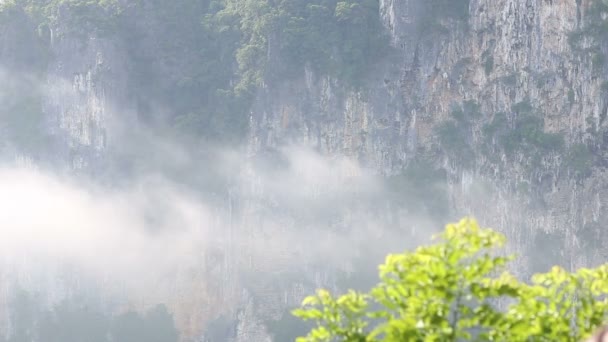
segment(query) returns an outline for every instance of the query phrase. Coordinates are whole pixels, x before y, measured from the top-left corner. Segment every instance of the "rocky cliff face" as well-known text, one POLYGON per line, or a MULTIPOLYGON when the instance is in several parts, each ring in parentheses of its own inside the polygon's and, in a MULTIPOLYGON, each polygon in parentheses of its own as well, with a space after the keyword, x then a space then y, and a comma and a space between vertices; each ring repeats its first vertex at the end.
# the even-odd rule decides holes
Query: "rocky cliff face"
MULTIPOLYGON (((558 235, 567 246, 561 252, 564 262, 573 267, 594 261, 583 256, 585 234, 598 238, 605 219, 602 209, 606 202, 602 129, 606 110, 603 67, 594 65, 591 56, 573 48, 572 34, 585 26, 591 1, 471 0, 466 18, 435 18, 442 28, 430 32, 423 28, 430 19, 424 15, 423 1, 381 1, 381 17, 392 38, 397 57, 387 57, 386 68, 372 74, 364 91, 349 91, 327 78, 318 79, 309 72, 298 81, 263 90, 253 119, 252 142, 253 146, 279 146, 289 137, 315 146, 325 153, 335 153, 355 156, 383 174, 396 173, 415 156, 424 156, 448 172, 448 186, 454 212, 474 214, 488 224, 504 230, 520 251, 528 248, 540 231, 558 235), (520 104, 536 109, 544 132, 560 134, 564 139, 563 148, 532 157, 529 148, 507 154, 495 141, 484 136, 484 128, 500 115, 506 115, 505 125, 515 130, 520 104), (457 156, 450 156, 438 140, 437 128, 443 123, 454 119, 453 108, 468 101, 476 103, 478 114, 464 130, 466 147, 471 149, 471 163, 465 166, 457 156), (590 146, 593 162, 583 176, 575 173, 565 151, 579 144, 590 146), (488 146, 492 152, 482 152, 488 146)), ((570 152, 571 158, 587 153, 579 150, 570 152)))
MULTIPOLYGON (((542 248, 544 240, 556 242, 559 250, 550 253, 571 267, 602 261, 600 250, 587 241, 599 241, 607 235, 600 229, 608 220, 604 208, 608 203, 608 177, 605 170, 606 88, 607 73, 592 55, 573 46, 572 33, 585 27, 592 0, 469 0, 467 16, 427 17, 426 0, 380 0, 380 17, 390 35, 393 51, 367 76, 364 88, 355 90, 332 78, 316 74, 310 68, 294 79, 261 86, 251 111, 248 147, 251 157, 294 143, 308 145, 327 155, 352 157, 381 175, 397 175, 415 159, 423 158, 447 174, 446 186, 453 214, 472 214, 508 235, 514 249, 527 256, 518 267, 523 275, 533 269, 534 248, 542 248), (529 128, 533 137, 513 136, 512 132, 529 128), (464 155, 449 153, 454 146, 464 155), (580 252, 592 248, 593 253, 580 252)), ((49 132, 60 140, 58 154, 74 169, 92 168, 102 162, 115 136, 122 135, 125 123, 136 125, 137 100, 129 97, 129 61, 122 43, 91 32, 78 37, 59 24, 45 31, 53 57, 45 70, 43 109, 49 132)), ((207 271, 232 282, 226 295, 216 306, 242 301, 239 317, 237 341, 265 341, 270 337, 251 310, 265 311, 267 317, 276 317, 282 306, 296 303, 305 291, 300 283, 267 295, 261 304, 250 298, 248 291, 267 293, 270 285, 264 282, 243 293, 231 265, 207 271)), ((177 314, 178 324, 193 339, 200 333, 200 321, 210 318, 194 309, 177 314)), ((4 32, 1 56, 9 56, 5 46, 11 46, 9 32, 4 32)), ((252 256, 242 252, 233 263, 245 265, 252 256)), ((255 205, 243 203, 251 218, 256 218, 255 205)), ((249 201, 265 200, 263 191, 251 194, 249 201)), ((583 46, 592 46, 592 39, 577 37, 583 46)), ((201 306, 209 304, 208 299, 200 298, 201 306)), ((264 268, 263 255, 257 264, 264 268)), ((328 274, 319 273, 314 277, 323 278, 328 274)))
MULTIPOLYGON (((252 116, 250 148, 257 152, 295 142, 313 146, 324 154, 351 156, 383 175, 397 174, 415 158, 429 159, 436 167, 447 171, 447 189, 454 214, 471 214, 506 233, 513 251, 523 256, 516 270, 524 277, 553 261, 574 268, 603 261, 602 247, 588 241, 601 240, 605 235, 601 228, 607 222, 603 208, 608 201, 605 182, 603 129, 606 112, 605 71, 593 63, 592 56, 574 48, 573 33, 585 27, 592 3, 588 1, 471 0, 466 18, 439 18, 440 30, 425 29, 424 1, 381 1, 381 17, 390 35, 395 54, 386 58, 367 80, 365 90, 354 91, 330 78, 320 77, 309 71, 296 80, 261 89, 252 116), (539 120, 539 131, 562 138, 547 142, 550 148, 534 153, 534 145, 508 152, 496 137, 489 137, 488 129, 503 116, 502 124, 509 130, 523 130, 517 121, 526 114, 520 109, 525 104, 539 120), (454 155, 446 144, 460 144, 456 141, 442 142, 439 136, 443 123, 458 121, 454 108, 474 102, 476 114, 457 133, 465 136, 461 150, 470 150, 470 154, 454 155), (551 261, 536 260, 550 257, 551 261)), ((580 38, 583 44, 591 43, 580 38)))
POLYGON ((129 107, 122 107, 129 104, 129 99, 124 99, 127 92, 126 68, 123 64, 126 59, 117 48, 114 42, 94 36, 72 39, 62 36, 61 28, 51 29, 51 49, 55 57, 48 67, 46 83, 48 88, 43 106, 43 111, 49 120, 50 128, 63 142, 65 158, 73 169, 91 168, 102 158, 108 140, 115 131, 112 126, 115 122, 125 120, 129 121, 129 117, 119 117, 130 115, 129 107), (116 106, 120 105, 120 110, 116 106))

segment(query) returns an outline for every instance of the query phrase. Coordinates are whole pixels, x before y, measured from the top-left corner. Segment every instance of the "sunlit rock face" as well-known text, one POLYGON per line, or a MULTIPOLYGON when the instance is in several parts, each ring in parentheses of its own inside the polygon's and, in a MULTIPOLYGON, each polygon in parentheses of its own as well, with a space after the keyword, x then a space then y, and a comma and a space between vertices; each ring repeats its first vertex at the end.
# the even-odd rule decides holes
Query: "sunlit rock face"
POLYGON ((93 169, 103 157, 104 151, 113 134, 117 135, 125 125, 134 124, 134 100, 129 98, 128 63, 124 49, 118 41, 91 33, 76 34, 63 25, 60 17, 58 26, 49 28, 49 33, 51 57, 47 69, 43 110, 49 124, 49 128, 63 143, 63 156, 73 169, 93 169))
MULTIPOLYGON (((335 169, 346 177, 334 181, 347 183, 354 169, 384 176, 399 174, 414 158, 425 158, 447 173, 447 187, 453 216, 471 214, 508 234, 511 249, 525 256, 515 268, 524 276, 533 270, 534 249, 545 239, 559 243, 552 255, 571 268, 601 262, 604 252, 583 240, 607 238, 599 228, 608 223, 604 208, 608 202, 608 178, 605 171, 606 91, 604 83, 608 76, 603 68, 594 68, 590 57, 572 49, 569 34, 584 25, 590 0, 469 0, 467 16, 435 18, 443 29, 425 32, 425 0, 380 0, 380 16, 394 49, 365 78, 364 87, 359 90, 308 69, 290 80, 261 86, 250 112, 250 129, 246 144, 248 158, 240 163, 241 181, 216 209, 216 226, 222 228, 213 247, 196 256, 198 264, 183 266, 175 275, 177 285, 164 300, 174 315, 185 342, 201 339, 209 322, 221 316, 233 317, 230 337, 235 341, 271 341, 265 321, 279 318, 286 307, 291 307, 317 286, 335 287, 331 269, 321 269, 315 261, 301 258, 307 245, 302 241, 277 239, 288 228, 300 227, 295 218, 287 214, 269 219, 267 209, 278 207, 273 182, 261 177, 252 165, 258 156, 293 145, 306 146, 324 156, 354 161, 358 167, 335 169), (495 139, 487 138, 484 128, 504 112, 507 126, 512 127, 520 114, 513 108, 522 103, 534 108, 542 123, 542 132, 563 134, 564 148, 532 156, 523 149, 507 154, 495 139), (468 101, 476 102, 479 112, 461 133, 471 151, 467 164, 459 156, 447 155, 436 129, 453 118, 453 107, 468 101), (576 173, 568 162, 569 148, 583 142, 592 149, 593 165, 584 176, 576 173), (287 274, 295 264, 298 272, 309 272, 308 282, 277 283, 274 278, 248 278, 248 273, 287 274)), ((132 130, 137 130, 137 102, 130 89, 131 67, 124 41, 92 32, 77 35, 59 20, 57 25, 40 30, 51 54, 42 78, 42 107, 47 131, 55 140, 54 157, 68 169, 91 172, 101 165, 132 130)), ((14 62, 15 42, 9 30, 0 35, 0 56, 5 64, 14 62)), ((329 226, 342 228, 375 218, 349 210, 329 226)), ((63 297, 75 283, 49 281, 49 303, 63 297)), ((128 306, 141 309, 157 303, 146 297, 133 300, 128 306)), ((155 26, 152 18, 132 18, 143 27, 155 26)), ((0 310, 0 323, 10 327, 10 314, 0 310)), ((305 199, 314 202, 320 197, 313 191, 305 199)), ((7 287, 2 287, 0 301, 6 301, 7 287)), ((155 54, 153 40, 145 53, 155 54)), ((351 264, 338 267, 347 271, 351 264)), ((57 274, 46 277, 58 280, 57 274)))

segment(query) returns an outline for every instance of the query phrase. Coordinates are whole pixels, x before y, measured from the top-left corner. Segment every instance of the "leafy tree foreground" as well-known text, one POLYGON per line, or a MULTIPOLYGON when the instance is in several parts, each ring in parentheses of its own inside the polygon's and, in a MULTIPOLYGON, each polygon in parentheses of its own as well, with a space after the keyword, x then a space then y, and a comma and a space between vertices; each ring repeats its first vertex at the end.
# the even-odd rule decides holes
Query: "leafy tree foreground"
POLYGON ((367 293, 351 291, 337 298, 323 289, 304 300, 301 308, 294 311, 294 315, 304 320, 315 322, 315 326, 306 337, 299 338, 297 342, 339 341, 581 341, 591 336, 596 329, 608 321, 608 265, 592 269, 583 269, 570 273, 559 267, 553 267, 549 273, 535 275, 530 283, 522 282, 509 273, 506 267, 512 256, 505 257, 500 249, 506 241, 504 235, 489 229, 480 228, 475 220, 466 218, 456 224, 449 224, 443 233, 435 238, 437 244, 420 247, 413 252, 387 256, 385 263, 379 267, 380 282, 367 293))

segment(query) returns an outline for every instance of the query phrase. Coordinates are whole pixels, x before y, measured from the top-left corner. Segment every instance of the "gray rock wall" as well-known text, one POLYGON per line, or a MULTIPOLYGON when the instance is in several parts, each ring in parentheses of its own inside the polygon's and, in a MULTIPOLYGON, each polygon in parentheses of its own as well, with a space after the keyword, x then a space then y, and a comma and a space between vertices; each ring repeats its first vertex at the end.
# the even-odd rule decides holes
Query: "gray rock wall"
MULTIPOLYGON (((514 251, 524 253, 540 232, 559 232, 566 248, 557 252, 572 267, 602 261, 602 252, 584 253, 580 233, 584 227, 603 227, 608 220, 603 210, 608 203, 608 179, 604 166, 604 140, 601 134, 588 132, 592 124, 600 133, 606 125, 606 93, 602 86, 607 73, 593 68, 590 56, 573 51, 568 39, 570 33, 583 25, 589 0, 470 0, 468 19, 440 19, 444 31, 424 35, 420 32, 422 0, 381 0, 380 16, 391 36, 394 53, 378 63, 368 78, 364 89, 355 90, 333 79, 313 73, 309 68, 298 78, 261 88, 251 111, 248 151, 253 156, 292 144, 305 144, 326 155, 352 157, 380 175, 398 174, 414 157, 423 156, 448 172, 448 190, 454 215, 471 214, 508 234, 514 251), (496 148, 494 159, 481 152, 484 143, 483 128, 499 112, 512 113, 512 106, 528 99, 532 107, 542 109, 544 132, 564 133, 566 147, 583 142, 594 147, 595 161, 590 174, 581 178, 564 166, 564 157, 558 153, 547 153, 537 163, 524 153, 508 156, 496 148), (479 104, 481 116, 472 123, 468 139, 474 152, 473 166, 465 167, 442 151, 436 132, 436 126, 450 119, 452 106, 471 100, 479 104)), ((123 136, 125 126, 137 127, 135 116, 136 100, 130 97, 127 54, 120 42, 92 34, 74 37, 59 25, 50 29, 50 46, 53 56, 47 68, 43 109, 49 132, 61 141, 58 155, 72 169, 91 169, 103 161, 109 146, 123 136)), ((276 252, 255 256, 256 246, 265 246, 254 231, 251 235, 251 245, 237 248, 226 242, 225 252, 238 254, 226 258, 234 265, 218 266, 212 263, 184 283, 206 282, 204 274, 226 280, 224 291, 194 284, 190 288, 210 292, 193 302, 176 295, 171 306, 178 320, 178 325, 193 341, 216 310, 233 314, 238 311, 238 341, 266 341, 269 337, 253 311, 264 312, 264 316, 276 317, 284 305, 293 305, 307 290, 299 283, 283 291, 269 290, 269 282, 253 283, 250 290, 263 302, 241 294, 241 281, 234 270, 251 263, 263 268, 277 263, 267 261, 268 255, 282 255, 281 245, 276 252), (241 302, 240 311, 220 307, 237 302, 241 302)), ((254 203, 267 200, 263 191, 249 194, 242 204, 251 222, 261 222, 254 203)), ((312 275, 321 284, 331 283, 326 273, 312 275)), ((517 269, 523 274, 528 273, 529 260, 523 259, 517 269)), ((0 54, 5 54, 10 35, 4 34, 0 54)), ((593 228, 598 240, 602 235, 600 228, 593 228)))

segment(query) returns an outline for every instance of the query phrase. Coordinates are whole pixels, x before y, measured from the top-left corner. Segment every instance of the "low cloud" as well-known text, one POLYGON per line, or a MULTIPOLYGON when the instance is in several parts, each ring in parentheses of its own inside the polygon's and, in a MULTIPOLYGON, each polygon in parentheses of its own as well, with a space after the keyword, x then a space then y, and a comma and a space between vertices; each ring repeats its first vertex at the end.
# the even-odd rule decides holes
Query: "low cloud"
MULTIPOLYGON (((201 179, 214 178, 219 174, 230 181, 223 197, 211 199, 183 179, 172 178, 161 170, 132 175, 132 181, 112 188, 90 180, 63 175, 33 167, 4 166, 0 170, 0 256, 5 272, 1 275, 5 282, 37 293, 45 293, 49 306, 82 291, 131 308, 142 309, 161 303, 167 304, 175 316, 177 326, 183 331, 204 328, 204 322, 223 313, 233 312, 239 304, 242 289, 282 298, 291 292, 290 306, 301 299, 293 290, 300 281, 308 282, 307 292, 318 286, 332 286, 336 274, 347 274, 362 269, 361 260, 374 260, 365 266, 372 273, 384 254, 403 250, 419 243, 434 228, 432 219, 412 218, 410 214, 389 206, 383 180, 351 159, 340 156, 323 156, 308 147, 293 146, 271 153, 248 157, 238 151, 215 150, 213 165, 202 165, 182 157, 190 172, 201 179), (421 235, 412 235, 412 229, 423 227, 421 235), (284 278, 297 274, 299 279, 284 278)), ((178 155, 185 156, 191 152, 181 150, 178 155)), ((275 301, 264 296, 261 301, 275 301)))

